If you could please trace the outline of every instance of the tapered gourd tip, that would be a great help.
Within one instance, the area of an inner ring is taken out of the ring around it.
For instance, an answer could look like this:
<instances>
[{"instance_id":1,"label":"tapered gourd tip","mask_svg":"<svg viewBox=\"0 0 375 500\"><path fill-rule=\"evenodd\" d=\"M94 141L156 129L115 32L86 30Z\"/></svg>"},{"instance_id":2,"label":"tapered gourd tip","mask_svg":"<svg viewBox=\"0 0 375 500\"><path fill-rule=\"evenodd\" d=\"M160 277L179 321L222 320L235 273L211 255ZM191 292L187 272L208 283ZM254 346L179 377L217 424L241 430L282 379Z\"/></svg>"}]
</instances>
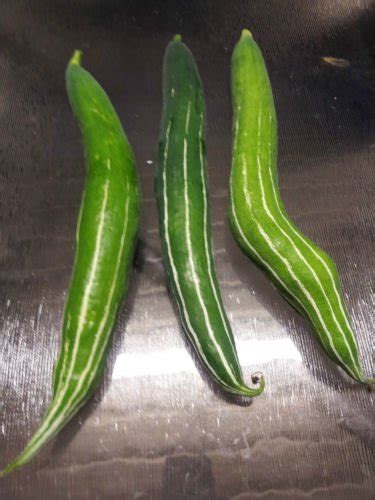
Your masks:
<instances>
[{"instance_id":1,"label":"tapered gourd tip","mask_svg":"<svg viewBox=\"0 0 375 500\"><path fill-rule=\"evenodd\" d=\"M82 51L80 50L75 50L70 60L70 64L72 64L81 65L82 53Z\"/></svg>"},{"instance_id":2,"label":"tapered gourd tip","mask_svg":"<svg viewBox=\"0 0 375 500\"><path fill-rule=\"evenodd\" d=\"M2 470L0 470L0 478L1 478L7 475L13 470L14 470L15 466L13 464L9 464Z\"/></svg>"},{"instance_id":3,"label":"tapered gourd tip","mask_svg":"<svg viewBox=\"0 0 375 500\"><path fill-rule=\"evenodd\" d=\"M1 471L0 469L0 478L6 476L13 471L23 465L24 462L21 462L23 461L18 459L20 458L19 456L11 462L6 465Z\"/></svg>"},{"instance_id":4,"label":"tapered gourd tip","mask_svg":"<svg viewBox=\"0 0 375 500\"><path fill-rule=\"evenodd\" d=\"M247 29L243 29L241 33L241 40L243 40L250 37L251 39L252 37L252 33Z\"/></svg>"},{"instance_id":5,"label":"tapered gourd tip","mask_svg":"<svg viewBox=\"0 0 375 500\"><path fill-rule=\"evenodd\" d=\"M182 38L180 34L175 34L173 38L173 41L181 42L182 40Z\"/></svg>"}]
</instances>

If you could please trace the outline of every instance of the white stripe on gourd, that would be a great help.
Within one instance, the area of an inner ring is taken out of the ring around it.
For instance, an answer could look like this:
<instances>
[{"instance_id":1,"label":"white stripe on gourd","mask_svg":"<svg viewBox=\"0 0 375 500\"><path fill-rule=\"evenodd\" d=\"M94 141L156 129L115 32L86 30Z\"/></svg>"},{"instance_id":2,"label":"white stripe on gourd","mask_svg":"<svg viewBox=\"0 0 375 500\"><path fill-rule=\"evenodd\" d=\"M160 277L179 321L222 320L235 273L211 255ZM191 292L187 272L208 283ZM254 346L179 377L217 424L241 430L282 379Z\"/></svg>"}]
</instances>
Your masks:
<instances>
[{"instance_id":1,"label":"white stripe on gourd","mask_svg":"<svg viewBox=\"0 0 375 500\"><path fill-rule=\"evenodd\" d=\"M277 249L273 244L271 238L257 219L253 219L256 225L260 234L270 249L283 263L292 278L304 295L309 303L310 303L319 322L327 336L329 345L339 360L344 364L333 343L332 337L326 324L323 319L319 309L311 295L298 278L292 269L288 260L279 253ZM266 266L290 294L301 306L306 311L306 307L285 284L283 280L277 273L277 269L273 268L268 262ZM258 163L258 177L260 182L262 205L266 213L272 218L265 197L264 188L261 173L261 167L259 163L259 157L257 157ZM248 208L251 209L250 198L245 195L249 192L247 181L247 166L244 154L242 157L244 167L241 171L244 177L243 192ZM251 249L265 266L265 260L260 258L259 254L244 235L244 231L241 229L241 235ZM241 226L235 213L234 214L237 226ZM278 224L273 220L279 229L285 234ZM234 131L238 132L238 121ZM237 145L237 136L235 135L234 143ZM232 196L232 203L234 206L234 201ZM351 369L347 369L354 375ZM258 136L259 139L259 131Z\"/></svg>"},{"instance_id":2,"label":"white stripe on gourd","mask_svg":"<svg viewBox=\"0 0 375 500\"><path fill-rule=\"evenodd\" d=\"M185 329L189 335L194 339L193 343L202 359L209 370L219 381L225 385L225 383L214 370L208 361L200 345L199 338L195 332L191 324L189 315L179 282L179 278L172 252L169 231L168 193L167 192L167 182L166 167L168 159L169 138L171 125L171 121L167 124L163 160L163 196L164 214L163 225L164 223L165 240L169 263L171 268L178 297L178 302L179 308L182 308L182 315L185 325Z\"/></svg>"},{"instance_id":3,"label":"white stripe on gourd","mask_svg":"<svg viewBox=\"0 0 375 500\"><path fill-rule=\"evenodd\" d=\"M359 371L354 358L352 350L348 342L344 331L336 316L331 303L323 286L316 272L306 259L291 237L280 225L271 212L267 203L264 187L263 180L262 168L259 155L257 157L258 176L261 189L262 204L268 216L277 227L288 240L300 258L304 263L313 276L320 289L329 308L331 316L342 335L345 343L353 363L356 368L357 376L361 379L361 374ZM274 182L274 176L271 167L271 157L268 160L268 167L269 177L271 181L275 201L279 214L281 214L284 221L288 220L281 212L280 206L276 194L276 188ZM328 327L322 318L321 323L329 339L329 344L339 359L343 363L341 356L337 352L333 345L333 340ZM258 120L258 132L257 136L258 144L258 151L260 145L261 123L262 114L260 110ZM293 229L293 233L298 235L300 240L304 241L309 248L312 249L305 239L300 236L297 231ZM315 310L319 309L316 303L313 299L314 304L312 304ZM272 123L272 115L269 115L270 119L270 123ZM288 223L288 227L291 228L292 224ZM331 274L328 275L332 278Z\"/></svg>"},{"instance_id":4,"label":"white stripe on gourd","mask_svg":"<svg viewBox=\"0 0 375 500\"><path fill-rule=\"evenodd\" d=\"M348 328L353 341L356 345L355 339L352 335L350 326L342 304L342 300L338 292L335 280L327 264L321 256L317 253L313 247L296 229L289 219L284 214L280 206L275 184L274 177L271 167L271 154L270 150L271 144L269 141L269 149L268 170L275 202L279 214L287 225L298 238L321 262L325 268L332 283L339 306L344 320ZM270 214L274 222L280 230L289 240L302 260L312 273L322 292L330 309L331 315L338 328L344 336L346 335L333 310L332 305L321 282L314 269L310 265L293 240ZM261 122L261 114L260 112L258 122L258 145L259 141ZM345 337L345 342L350 353L353 363L355 363L352 351ZM257 159L259 171L261 170L260 159L258 155ZM270 113L269 117L270 125L272 122L272 116Z\"/></svg>"},{"instance_id":5,"label":"white stripe on gourd","mask_svg":"<svg viewBox=\"0 0 375 500\"><path fill-rule=\"evenodd\" d=\"M59 392L63 378L65 368L68 366L67 361L70 361L69 365L70 367L66 380L70 380L74 367L79 348L79 344L87 315L87 311L89 304L89 299L94 283L94 277L98 266L101 246L103 235L103 230L105 219L104 215L107 209L109 181L107 179L103 187L103 199L100 212L98 230L96 235L94 255L91 270L90 268L88 283L84 290L82 305L78 319L78 327L73 346L72 359L64 360L65 362L59 375L59 383L56 389L53 400L60 404L61 398L61 392L59 395ZM78 222L77 231L77 235L81 223L81 219L84 206L85 196L81 205ZM77 249L77 256L79 252L79 240L78 238ZM64 344L64 352L67 352L66 347Z\"/></svg>"},{"instance_id":6,"label":"white stripe on gourd","mask_svg":"<svg viewBox=\"0 0 375 500\"><path fill-rule=\"evenodd\" d=\"M338 322L333 310L332 305L324 289L324 288L315 271L305 258L293 240L280 225L271 213L268 205L266 199L262 177L262 168L259 162L259 157L257 158L258 166L258 175L261 188L262 204L268 216L280 231L288 240L299 257L303 261L307 268L311 273L322 292L331 314L331 316L342 334L352 360L355 366L355 362L352 351L348 343L344 332ZM328 327L321 315L320 311L315 301L311 295L303 286L300 280L297 280L300 288L308 299L319 319L320 323L324 330L329 340L329 345L340 361L343 363L343 360L335 348L333 342L332 336ZM296 281L296 276L297 275L290 273L294 280ZM360 376L357 367L357 375ZM285 263L288 260L283 259Z\"/></svg>"},{"instance_id":7,"label":"white stripe on gourd","mask_svg":"<svg viewBox=\"0 0 375 500\"><path fill-rule=\"evenodd\" d=\"M265 194L262 172L262 168L259 156L257 156L258 178L261 189L261 193L262 205L267 215L279 230L288 240L300 258L304 263L313 276L318 285L319 286L330 309L331 315L338 327L337 319L332 310L332 306L320 281L313 268L308 263L303 255L292 239L280 225L270 211ZM331 348L339 360L343 363L344 362L334 346L332 336L326 324L314 299L293 271L287 259L278 253L277 250L272 243L271 239L267 239L267 243L274 252L284 263L293 279L298 285L313 308L315 313L318 317L321 325L327 336ZM261 114L260 112L258 122L258 142L259 138L261 121ZM348 348L354 364L355 364L351 350L348 345ZM347 342L345 335L339 326L339 328L344 337L346 344ZM272 172L270 172L270 176L272 177Z\"/></svg>"},{"instance_id":8,"label":"white stripe on gourd","mask_svg":"<svg viewBox=\"0 0 375 500\"><path fill-rule=\"evenodd\" d=\"M348 329L348 333L356 346L356 340L353 335L348 319L343 306L342 299L337 288L337 285L329 267L325 261L309 242L297 231L293 224L285 215L280 205L277 193L273 174L271 168L271 164L269 161L268 165L270 178L275 202L280 215L291 230L297 237L314 255L321 262L325 269L333 286L333 288L342 317ZM337 327L338 327L344 337L346 345L350 354L353 363L356 364L354 359L352 350L347 341L345 333L333 310L332 305L326 294L325 290L315 272L311 269L319 283L321 289L324 294ZM299 254L309 268L310 267L303 255L298 249ZM272 120L272 116L270 114L270 120ZM359 370L357 375L360 375ZM292 244L297 248L294 243ZM289 236L290 242L291 240Z\"/></svg>"},{"instance_id":9,"label":"white stripe on gourd","mask_svg":"<svg viewBox=\"0 0 375 500\"><path fill-rule=\"evenodd\" d=\"M69 383L73 374L79 348L79 343L82 332L82 326L84 323L84 318L80 314L79 323L81 326L73 350L73 356L69 361L69 369L68 374L62 387L56 394L50 411L45 421L35 434L29 444L28 451L23 457L31 457L38 448L39 443L46 440L46 432L51 437L56 433L65 422L68 415L73 411L78 411L74 405L76 397L82 389L86 392L96 375L96 370L98 367L103 354L107 345L107 340L111 330L109 327L106 335L102 336L110 313L110 305L115 291L117 275L119 268L124 247L125 237L128 225L128 212L129 200L127 197L125 208L125 217L124 228L122 234L120 248L116 263L115 272L104 314L95 337L95 341L86 367L77 381L77 385L67 403L65 403L63 412L58 417L61 404L69 389ZM94 256L93 266L90 276L95 272L95 262L98 262L104 222L104 216L108 199L108 187L109 181L107 180L104 186L104 196L100 216ZM92 367L92 362L95 360L97 347L103 342L102 347L98 357L98 363ZM90 371L92 375L84 389L83 385L85 378ZM58 416L52 425L49 425L55 416ZM92 287L93 283L91 283L90 288Z\"/></svg>"},{"instance_id":10,"label":"white stripe on gourd","mask_svg":"<svg viewBox=\"0 0 375 500\"><path fill-rule=\"evenodd\" d=\"M202 292L200 286L199 277L196 271L193 255L190 228L190 213L188 189L187 168L188 131L190 116L190 111L191 101L188 105L186 121L185 126L185 130L183 158L184 190L185 214L185 232L187 243L189 262L192 273L193 282L195 286L199 303L203 312L206 328L209 336L219 355L221 361L233 383L237 384L236 378L226 358L220 345L217 340L209 318L209 314L203 299Z\"/></svg>"},{"instance_id":11,"label":"white stripe on gourd","mask_svg":"<svg viewBox=\"0 0 375 500\"><path fill-rule=\"evenodd\" d=\"M218 296L217 289L214 282L212 264L210 256L210 251L208 237L208 203L207 199L208 195L206 186L206 182L204 172L204 160L202 148L203 134L203 114L201 114L201 120L199 132L199 151L201 170L201 180L203 188L204 218L203 232L204 236L205 253L207 261L207 268L211 287L220 315L226 334L232 348L232 351L237 362L239 364L238 356L233 341L232 337L229 332L227 322L224 316L223 309Z\"/></svg>"},{"instance_id":12,"label":"white stripe on gourd","mask_svg":"<svg viewBox=\"0 0 375 500\"><path fill-rule=\"evenodd\" d=\"M60 354L63 360L63 365L62 365L58 375L59 379L57 386L53 389L53 400L55 400L55 397L58 392L60 388L69 359L66 355L69 349L70 344L69 337L63 343ZM75 261L78 260L78 256L80 251L80 240L79 235L84 207L86 199L86 191L84 188L77 221L76 232L76 252ZM70 314L68 317L66 329L68 331L70 327L71 318ZM73 270L76 264L74 261ZM67 307L67 304L64 306Z\"/></svg>"}]
</instances>

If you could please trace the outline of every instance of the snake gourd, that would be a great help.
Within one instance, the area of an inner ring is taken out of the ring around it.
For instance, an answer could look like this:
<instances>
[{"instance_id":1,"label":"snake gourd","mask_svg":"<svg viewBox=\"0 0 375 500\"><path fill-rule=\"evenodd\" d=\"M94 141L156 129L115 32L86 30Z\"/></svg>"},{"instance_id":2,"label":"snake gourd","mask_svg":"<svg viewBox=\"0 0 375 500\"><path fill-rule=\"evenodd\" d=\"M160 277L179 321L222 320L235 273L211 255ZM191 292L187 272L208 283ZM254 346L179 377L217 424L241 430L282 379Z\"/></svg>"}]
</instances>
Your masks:
<instances>
[{"instance_id":1,"label":"snake gourd","mask_svg":"<svg viewBox=\"0 0 375 500\"><path fill-rule=\"evenodd\" d=\"M190 51L177 34L167 47L164 58L163 79L163 106L156 185L163 259L169 283L177 302L184 330L202 362L214 380L225 390L236 395L255 396L261 393L264 387L263 377L259 377L259 386L255 388L247 387L243 380L233 336L223 306L215 270L212 250L205 152L205 108L202 84L195 61Z\"/></svg>"},{"instance_id":2,"label":"snake gourd","mask_svg":"<svg viewBox=\"0 0 375 500\"><path fill-rule=\"evenodd\" d=\"M360 365L357 344L343 298L337 269L333 261L324 251L302 234L289 218L280 196L277 175L277 124L272 91L267 71L261 51L248 30L244 30L232 54L231 78L233 113L233 140L232 167L230 179L230 201L229 220L235 238L240 246L268 275L291 305L311 322L318 339L329 357L342 367L354 380L369 384L373 383L373 379L366 379Z\"/></svg>"},{"instance_id":3,"label":"snake gourd","mask_svg":"<svg viewBox=\"0 0 375 500\"><path fill-rule=\"evenodd\" d=\"M60 430L86 402L100 381L105 364L106 355L118 308L127 288L129 271L132 263L138 229L139 213L139 192L137 175L133 153L122 128L120 121L107 95L93 77L80 66L81 53L76 51L67 67L66 78L68 96L82 133L86 159L86 177L76 233L76 247L74 267L63 319L62 344L54 372L52 401L40 426L19 456L0 473L4 475L28 462L44 444L57 434Z\"/></svg>"}]
</instances>

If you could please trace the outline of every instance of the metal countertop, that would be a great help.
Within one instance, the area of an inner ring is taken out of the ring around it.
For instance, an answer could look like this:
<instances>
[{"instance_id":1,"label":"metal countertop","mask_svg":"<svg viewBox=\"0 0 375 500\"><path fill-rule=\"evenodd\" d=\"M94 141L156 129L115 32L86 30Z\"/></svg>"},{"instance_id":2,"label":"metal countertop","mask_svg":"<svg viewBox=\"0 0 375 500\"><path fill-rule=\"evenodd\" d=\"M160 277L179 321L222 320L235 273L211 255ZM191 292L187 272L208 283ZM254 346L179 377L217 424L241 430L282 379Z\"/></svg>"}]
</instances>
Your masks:
<instances>
[{"instance_id":1,"label":"metal countertop","mask_svg":"<svg viewBox=\"0 0 375 500\"><path fill-rule=\"evenodd\" d=\"M279 173L281 190L288 212L299 227L333 257L338 266L366 372L373 370L373 318L374 242L375 77L374 2L362 0L275 1L169 0L163 2L107 0L48 1L36 0L1 0L0 15L0 467L21 450L41 418L50 398L52 369L60 341L61 317L73 261L75 226L85 173L79 133L64 90L64 68L74 48L84 50L84 65L108 91L136 153L143 194L141 236L129 293L118 319L104 379L93 399L28 466L0 481L0 498L6 500L206 499L225 500L313 498L318 499L374 499L374 447L375 439L373 395L351 380L329 360L315 340L309 325L283 300L264 275L241 252L232 239L226 217L231 149L230 53L243 27L249 27L264 52L275 94L280 134ZM167 290L161 259L153 187L161 106L161 66L164 48L175 32L180 32L197 59L205 89L207 105L207 146L212 223L216 265L225 304L233 329L246 379L256 369L264 372L267 383L266 392L246 405L225 396L207 379L184 338ZM323 56L345 59L337 64L324 63Z\"/></svg>"}]
</instances>

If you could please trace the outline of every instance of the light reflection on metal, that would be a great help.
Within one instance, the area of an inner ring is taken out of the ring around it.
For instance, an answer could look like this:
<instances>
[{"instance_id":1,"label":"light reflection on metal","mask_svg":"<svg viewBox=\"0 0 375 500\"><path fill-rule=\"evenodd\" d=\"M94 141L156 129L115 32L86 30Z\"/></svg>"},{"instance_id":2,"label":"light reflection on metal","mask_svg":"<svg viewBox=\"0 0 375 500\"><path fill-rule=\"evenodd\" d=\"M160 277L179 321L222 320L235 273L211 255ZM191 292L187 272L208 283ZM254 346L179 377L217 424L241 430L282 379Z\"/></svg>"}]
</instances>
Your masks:
<instances>
[{"instance_id":1,"label":"light reflection on metal","mask_svg":"<svg viewBox=\"0 0 375 500\"><path fill-rule=\"evenodd\" d=\"M150 376L156 376L181 373L193 373L197 371L192 358L186 348L171 348L169 349L156 351L131 353L132 352L119 354L116 360L112 376L112 380ZM236 343L241 364L244 367L250 366L255 369L261 364L265 364L273 360L286 360L300 362L302 358L296 347L289 338L285 338L274 340L253 340L239 341Z\"/></svg>"}]
</instances>

